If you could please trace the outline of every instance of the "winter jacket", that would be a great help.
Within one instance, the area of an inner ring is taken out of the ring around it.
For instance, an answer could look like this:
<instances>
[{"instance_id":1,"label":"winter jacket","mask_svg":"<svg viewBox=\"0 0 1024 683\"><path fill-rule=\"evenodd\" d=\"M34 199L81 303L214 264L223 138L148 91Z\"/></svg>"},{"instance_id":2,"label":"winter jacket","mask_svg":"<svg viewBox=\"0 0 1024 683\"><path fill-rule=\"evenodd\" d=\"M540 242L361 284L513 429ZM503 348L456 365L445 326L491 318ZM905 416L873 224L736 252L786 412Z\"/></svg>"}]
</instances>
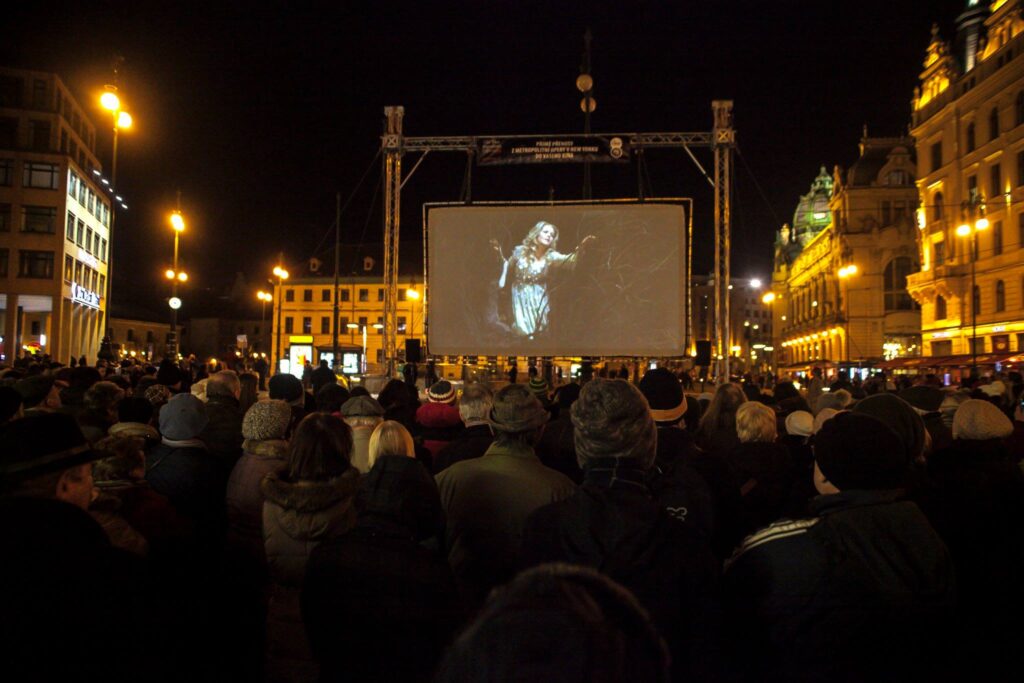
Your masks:
<instances>
[{"instance_id":1,"label":"winter jacket","mask_svg":"<svg viewBox=\"0 0 1024 683\"><path fill-rule=\"evenodd\" d=\"M288 442L284 440L246 440L243 445L243 454L234 467L228 479L225 496L227 520L227 532L226 543L232 567L237 571L245 572L249 578L266 575L262 521L264 497L261 488L261 483L264 477L284 467L287 463Z\"/></svg>"},{"instance_id":2,"label":"winter jacket","mask_svg":"<svg viewBox=\"0 0 1024 683\"><path fill-rule=\"evenodd\" d=\"M427 403L420 406L416 412L416 422L423 440L423 444L431 454L432 458L436 458L438 452L455 438L463 429L463 424L457 407L451 404L435 403Z\"/></svg>"},{"instance_id":3,"label":"winter jacket","mask_svg":"<svg viewBox=\"0 0 1024 683\"><path fill-rule=\"evenodd\" d=\"M748 442L738 444L725 457L732 468L739 484L748 529L760 529L781 518L786 514L794 479L794 467L790 459L789 451L784 444L772 442Z\"/></svg>"},{"instance_id":4,"label":"winter jacket","mask_svg":"<svg viewBox=\"0 0 1024 683\"><path fill-rule=\"evenodd\" d=\"M493 442L494 437L489 426L485 424L477 424L466 428L449 443L440 449L433 460L433 470L435 474L458 462L480 457L484 454Z\"/></svg>"},{"instance_id":5,"label":"winter jacket","mask_svg":"<svg viewBox=\"0 0 1024 683\"><path fill-rule=\"evenodd\" d=\"M916 504L900 500L900 491L851 491L816 497L811 507L814 518L780 521L747 538L726 567L725 592L729 607L728 623L736 632L728 639L738 647L734 661L747 667L751 680L927 680L945 665L942 654L947 651L954 603L954 569L946 547Z\"/></svg>"},{"instance_id":6,"label":"winter jacket","mask_svg":"<svg viewBox=\"0 0 1024 683\"><path fill-rule=\"evenodd\" d=\"M318 672L307 642L300 612L300 593L309 555L319 543L347 532L355 522L355 495L358 488L360 475L353 467L340 476L324 482L291 482L273 472L262 480L261 489L265 499L263 507L263 531L266 556L272 583L267 619L266 673L269 681L301 681L316 680Z\"/></svg>"},{"instance_id":7,"label":"winter jacket","mask_svg":"<svg viewBox=\"0 0 1024 683\"><path fill-rule=\"evenodd\" d=\"M583 479L583 473L577 461L574 440L574 429L567 409L561 415L545 424L541 438L536 448L536 452L542 463L551 468L564 474L575 483L579 484Z\"/></svg>"},{"instance_id":8,"label":"winter jacket","mask_svg":"<svg viewBox=\"0 0 1024 683\"><path fill-rule=\"evenodd\" d=\"M462 618L453 576L444 555L436 547L428 548L423 543L443 531L443 519L436 483L419 461L403 456L383 456L375 464L360 486L358 522L350 533L323 542L311 552L302 593L302 614L314 655L321 666L321 681L351 680L366 681L428 681ZM396 643L400 644L401 656L395 656Z\"/></svg>"},{"instance_id":9,"label":"winter jacket","mask_svg":"<svg viewBox=\"0 0 1024 683\"><path fill-rule=\"evenodd\" d=\"M148 543L151 555L169 556L180 550L182 545L191 536L192 526L188 519L179 513L167 497L155 491L147 481L96 481L95 486L100 494L100 498L114 498L117 502L115 509L126 521L129 525L145 538Z\"/></svg>"},{"instance_id":10,"label":"winter jacket","mask_svg":"<svg viewBox=\"0 0 1024 683\"><path fill-rule=\"evenodd\" d=\"M482 457L457 463L436 475L441 501L447 518L446 539L449 561L468 607L480 604L491 588L510 579L515 573L521 542L523 527L529 514L541 506L564 499L573 493L575 486L567 477L541 464L530 446L511 441L503 442L496 441Z\"/></svg>"},{"instance_id":11,"label":"winter jacket","mask_svg":"<svg viewBox=\"0 0 1024 683\"><path fill-rule=\"evenodd\" d=\"M713 495L709 486L700 474L687 463L687 457L692 454L693 446L688 433L676 427L658 427L658 445L654 466L647 472L646 479L654 500L672 516L693 529L703 538L710 541L713 536L715 523Z\"/></svg>"},{"instance_id":12,"label":"winter jacket","mask_svg":"<svg viewBox=\"0 0 1024 683\"><path fill-rule=\"evenodd\" d=\"M524 533L521 558L523 568L549 562L565 562L593 567L631 590L649 612L673 651L675 677L689 679L694 675L710 676L714 665L708 660L716 640L717 610L715 602L720 565L700 533L673 517L653 498L646 483L647 473L628 459L602 458L588 461L583 483L570 498L542 507L529 516Z\"/></svg>"},{"instance_id":13,"label":"winter jacket","mask_svg":"<svg viewBox=\"0 0 1024 683\"><path fill-rule=\"evenodd\" d=\"M230 472L235 463L241 455L243 439L241 431L243 415L239 401L232 396L213 396L206 402L206 411L209 422L199 437L206 444L211 455L221 461L226 472Z\"/></svg>"},{"instance_id":14,"label":"winter jacket","mask_svg":"<svg viewBox=\"0 0 1024 683\"><path fill-rule=\"evenodd\" d=\"M192 522L196 533L195 541L201 544L206 551L213 550L221 540L224 523L223 506L226 475L221 463L211 456L202 442L196 439L177 441L164 438L161 443L152 447L146 454L146 478L153 490L167 497L178 511Z\"/></svg>"}]
</instances>

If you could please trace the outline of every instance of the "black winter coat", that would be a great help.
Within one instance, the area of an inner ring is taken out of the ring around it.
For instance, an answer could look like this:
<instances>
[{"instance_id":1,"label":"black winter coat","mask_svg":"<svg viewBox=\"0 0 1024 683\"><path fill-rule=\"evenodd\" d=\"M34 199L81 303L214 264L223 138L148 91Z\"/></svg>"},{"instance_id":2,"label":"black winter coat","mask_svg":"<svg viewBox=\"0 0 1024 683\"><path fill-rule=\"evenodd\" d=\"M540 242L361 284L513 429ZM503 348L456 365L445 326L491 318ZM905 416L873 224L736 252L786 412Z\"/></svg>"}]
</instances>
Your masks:
<instances>
[{"instance_id":1,"label":"black winter coat","mask_svg":"<svg viewBox=\"0 0 1024 683\"><path fill-rule=\"evenodd\" d=\"M659 427L655 466L648 472L647 481L655 501L664 507L669 514L695 530L710 543L715 533L714 497L708 484L700 474L687 463L695 448L687 431L674 427Z\"/></svg>"},{"instance_id":2,"label":"black winter coat","mask_svg":"<svg viewBox=\"0 0 1024 683\"><path fill-rule=\"evenodd\" d=\"M954 604L954 570L946 547L915 503L899 500L900 491L851 491L817 497L812 503L813 518L781 521L747 538L725 569L725 590L732 633L728 640L738 648L731 659L744 668L749 680L792 681L930 680L947 668Z\"/></svg>"},{"instance_id":3,"label":"black winter coat","mask_svg":"<svg viewBox=\"0 0 1024 683\"><path fill-rule=\"evenodd\" d=\"M678 675L711 675L716 641L716 600L719 565L707 544L698 533L672 517L654 500L644 482L645 473L640 470L632 481L626 481L621 466L616 471L616 480L609 485L594 475L592 462L585 473L585 481L570 498L538 509L527 519L520 562L524 568L554 561L585 565L600 571L630 589L649 612L673 652L674 670Z\"/></svg>"},{"instance_id":4,"label":"black winter coat","mask_svg":"<svg viewBox=\"0 0 1024 683\"><path fill-rule=\"evenodd\" d=\"M481 457L493 442L494 437L488 424L480 424L468 427L457 435L450 443L439 451L433 461L433 473L437 474L455 463L475 458Z\"/></svg>"}]
</instances>

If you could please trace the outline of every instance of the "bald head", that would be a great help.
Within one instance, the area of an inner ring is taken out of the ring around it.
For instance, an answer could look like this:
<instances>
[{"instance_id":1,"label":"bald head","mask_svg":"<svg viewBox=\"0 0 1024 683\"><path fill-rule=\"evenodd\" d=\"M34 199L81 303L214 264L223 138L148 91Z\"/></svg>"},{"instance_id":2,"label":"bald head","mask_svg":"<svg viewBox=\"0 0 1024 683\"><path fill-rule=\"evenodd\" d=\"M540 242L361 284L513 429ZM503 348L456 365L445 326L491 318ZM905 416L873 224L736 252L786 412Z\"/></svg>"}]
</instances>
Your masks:
<instances>
[{"instance_id":1,"label":"bald head","mask_svg":"<svg viewBox=\"0 0 1024 683\"><path fill-rule=\"evenodd\" d=\"M224 397L230 397L238 399L240 395L241 387L240 381L236 372L229 370L224 370L214 374L209 377L206 388L207 397L211 398L219 396Z\"/></svg>"}]
</instances>

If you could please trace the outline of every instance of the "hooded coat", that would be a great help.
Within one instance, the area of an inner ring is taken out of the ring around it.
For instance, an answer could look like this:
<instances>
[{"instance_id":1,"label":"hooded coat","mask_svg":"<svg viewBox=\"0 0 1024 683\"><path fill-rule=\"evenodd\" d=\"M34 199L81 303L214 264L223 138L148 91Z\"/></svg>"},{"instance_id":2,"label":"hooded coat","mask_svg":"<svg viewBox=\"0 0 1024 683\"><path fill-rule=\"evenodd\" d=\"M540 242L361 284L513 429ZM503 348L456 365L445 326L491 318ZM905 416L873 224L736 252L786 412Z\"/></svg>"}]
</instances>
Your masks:
<instances>
[{"instance_id":1,"label":"hooded coat","mask_svg":"<svg viewBox=\"0 0 1024 683\"><path fill-rule=\"evenodd\" d=\"M314 656L321 666L321 680L393 681L429 680L440 656L461 620L458 596L448 562L435 543L443 531L443 516L436 484L420 461L403 456L382 456L362 481L358 502L359 511L356 527L345 535L325 541L312 551L302 592L302 613ZM401 643L401 656L395 656L395 643Z\"/></svg>"},{"instance_id":2,"label":"hooded coat","mask_svg":"<svg viewBox=\"0 0 1024 683\"><path fill-rule=\"evenodd\" d=\"M243 445L243 454L234 467L228 480L225 497L227 516L227 544L231 557L259 575L265 575L265 554L262 530L262 519L264 496L261 489L261 481L267 476L283 468L287 464L288 442L282 439L246 440Z\"/></svg>"},{"instance_id":3,"label":"hooded coat","mask_svg":"<svg viewBox=\"0 0 1024 683\"><path fill-rule=\"evenodd\" d=\"M313 549L323 541L346 533L355 523L355 495L358 489L360 474L352 467L340 476L326 481L290 481L274 472L262 480L261 490L265 498L263 509L263 530L265 551L272 584L267 616L266 672L269 680L304 681L317 679L318 671L308 645L300 613L300 592L309 556Z\"/></svg>"}]
</instances>

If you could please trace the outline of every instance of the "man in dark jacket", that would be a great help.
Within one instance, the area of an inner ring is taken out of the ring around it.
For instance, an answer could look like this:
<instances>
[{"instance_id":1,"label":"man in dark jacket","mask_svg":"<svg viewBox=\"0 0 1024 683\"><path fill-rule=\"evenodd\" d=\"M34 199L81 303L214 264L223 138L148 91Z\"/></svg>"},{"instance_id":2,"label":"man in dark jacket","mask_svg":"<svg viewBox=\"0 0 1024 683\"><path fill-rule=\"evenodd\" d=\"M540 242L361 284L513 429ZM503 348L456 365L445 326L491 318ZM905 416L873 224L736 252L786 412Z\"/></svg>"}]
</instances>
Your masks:
<instances>
[{"instance_id":1,"label":"man in dark jacket","mask_svg":"<svg viewBox=\"0 0 1024 683\"><path fill-rule=\"evenodd\" d=\"M643 395L627 381L595 379L586 385L571 410L577 455L583 465L584 482L570 498L539 509L531 515L525 528L521 561L525 567L557 561L594 567L633 591L649 611L673 652L676 675L710 674L708 661L714 650L710 645L716 635L713 602L716 591L718 563L700 534L669 514L652 496L646 480L655 460L657 431Z\"/></svg>"},{"instance_id":2,"label":"man in dark jacket","mask_svg":"<svg viewBox=\"0 0 1024 683\"><path fill-rule=\"evenodd\" d=\"M230 370L223 370L210 376L207 383L207 398L206 409L208 424L199 437L206 444L209 454L220 461L226 472L230 472L242 452L242 415L239 401L241 386L237 373Z\"/></svg>"},{"instance_id":3,"label":"man in dark jacket","mask_svg":"<svg viewBox=\"0 0 1024 683\"><path fill-rule=\"evenodd\" d=\"M465 428L446 446L439 451L434 459L433 466L435 474L458 462L482 456L490 446L494 438L487 420L492 404L492 394L488 386L478 383L467 384L459 401L458 411Z\"/></svg>"},{"instance_id":4,"label":"man in dark jacket","mask_svg":"<svg viewBox=\"0 0 1024 683\"><path fill-rule=\"evenodd\" d=\"M312 393L315 397L321 388L333 383L337 383L337 378L325 359L321 359L317 368L312 371L310 381L312 389Z\"/></svg>"},{"instance_id":5,"label":"man in dark jacket","mask_svg":"<svg viewBox=\"0 0 1024 683\"><path fill-rule=\"evenodd\" d=\"M729 640L742 649L734 660L742 663L757 680L926 680L945 668L954 599L953 565L945 546L915 503L899 500L910 454L896 433L876 418L844 411L825 423L814 439L815 483L820 495L811 502L813 518L780 521L747 538L727 566L725 588L732 614L728 623L739 632Z\"/></svg>"},{"instance_id":6,"label":"man in dark jacket","mask_svg":"<svg viewBox=\"0 0 1024 683\"><path fill-rule=\"evenodd\" d=\"M940 389L925 385L916 385L902 391L897 395L904 400L921 416L931 441L930 452L934 453L949 447L952 445L953 438L950 430L943 421L940 408L944 399L944 394Z\"/></svg>"},{"instance_id":7,"label":"man in dark jacket","mask_svg":"<svg viewBox=\"0 0 1024 683\"><path fill-rule=\"evenodd\" d=\"M446 543L449 550L448 558L467 606L474 607L482 603L490 589L510 579L515 574L525 520L537 508L569 497L575 488L571 480L542 464L535 454L534 448L549 414L523 384L505 386L496 393L489 421L496 435L495 441L482 457L459 462L436 475L442 505L447 516Z\"/></svg>"},{"instance_id":8,"label":"man in dark jacket","mask_svg":"<svg viewBox=\"0 0 1024 683\"><path fill-rule=\"evenodd\" d=\"M564 474L577 484L582 482L583 476L576 457L572 424L570 414L571 405L578 399L581 389L578 383L574 382L563 386L556 392L557 415L545 427L544 432L537 447L538 456L544 464Z\"/></svg>"},{"instance_id":9,"label":"man in dark jacket","mask_svg":"<svg viewBox=\"0 0 1024 683\"><path fill-rule=\"evenodd\" d=\"M379 458L362 481L358 498L359 512L355 528L345 535L322 542L311 553L302 590L302 613L313 654L321 666L320 681L427 681L461 621L458 594L445 556L437 550L438 537L443 534L444 522L436 484L422 464L414 458L388 454ZM424 541L432 541L433 548L425 547Z\"/></svg>"}]
</instances>

